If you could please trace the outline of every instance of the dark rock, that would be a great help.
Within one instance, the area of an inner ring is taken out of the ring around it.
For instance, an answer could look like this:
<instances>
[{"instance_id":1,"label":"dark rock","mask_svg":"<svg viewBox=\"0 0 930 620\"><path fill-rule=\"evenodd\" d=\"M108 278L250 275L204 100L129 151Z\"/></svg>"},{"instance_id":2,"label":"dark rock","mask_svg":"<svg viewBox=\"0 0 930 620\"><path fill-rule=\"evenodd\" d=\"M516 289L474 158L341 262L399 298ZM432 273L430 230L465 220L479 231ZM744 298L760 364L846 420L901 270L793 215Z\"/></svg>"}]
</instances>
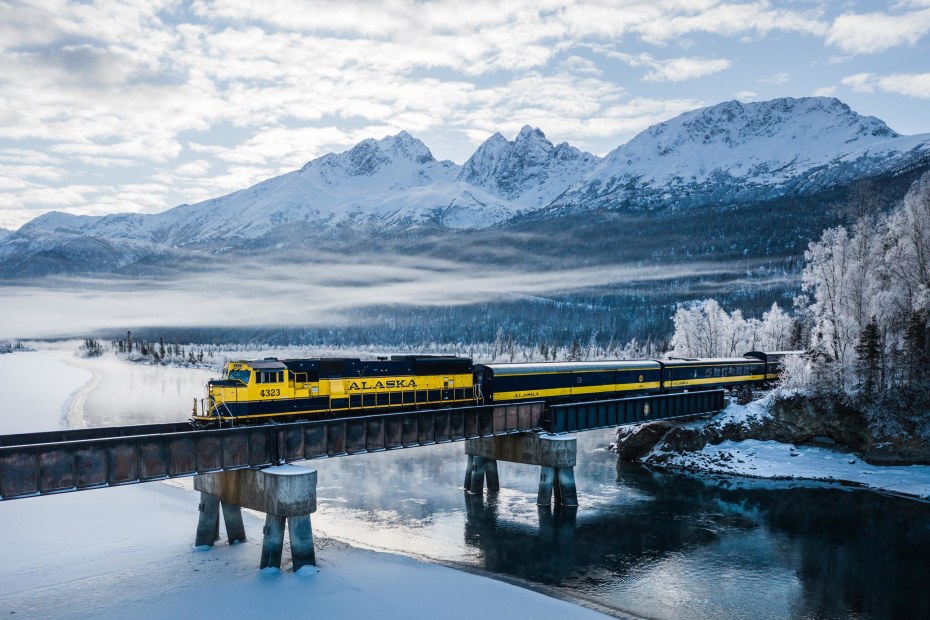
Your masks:
<instances>
[{"instance_id":1,"label":"dark rock","mask_svg":"<svg viewBox=\"0 0 930 620\"><path fill-rule=\"evenodd\" d=\"M662 438L671 427L668 422L658 422L641 425L617 428L617 451L619 459L623 461L635 461L646 455Z\"/></svg>"}]
</instances>

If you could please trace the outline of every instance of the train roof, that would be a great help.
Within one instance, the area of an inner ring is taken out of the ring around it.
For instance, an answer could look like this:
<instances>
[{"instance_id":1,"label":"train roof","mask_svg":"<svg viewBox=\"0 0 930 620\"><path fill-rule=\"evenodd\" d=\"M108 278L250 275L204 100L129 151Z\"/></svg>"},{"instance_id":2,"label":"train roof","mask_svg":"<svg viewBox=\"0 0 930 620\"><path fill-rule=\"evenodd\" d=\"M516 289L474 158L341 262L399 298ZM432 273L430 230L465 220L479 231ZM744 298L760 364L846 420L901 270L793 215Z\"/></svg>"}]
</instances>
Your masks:
<instances>
[{"instance_id":1,"label":"train roof","mask_svg":"<svg viewBox=\"0 0 930 620\"><path fill-rule=\"evenodd\" d=\"M286 365L277 359L269 358L268 359L258 360L238 360L230 362L234 364L237 363L247 365L253 369L266 371L275 370L286 370Z\"/></svg>"},{"instance_id":2,"label":"train roof","mask_svg":"<svg viewBox=\"0 0 930 620\"><path fill-rule=\"evenodd\" d=\"M487 364L477 365L488 368L496 375L568 372L648 369L658 370L660 366L658 362L650 360L615 360L611 361L573 362L549 362L494 364Z\"/></svg>"},{"instance_id":3,"label":"train roof","mask_svg":"<svg viewBox=\"0 0 930 620\"><path fill-rule=\"evenodd\" d=\"M672 358L661 360L661 363L665 366L697 366L720 365L743 364L759 364L764 362L758 358L744 357L733 357L729 358Z\"/></svg>"},{"instance_id":4,"label":"train roof","mask_svg":"<svg viewBox=\"0 0 930 620\"><path fill-rule=\"evenodd\" d=\"M402 374L462 374L471 373L472 359L463 357L431 355L397 355L389 359L365 360L358 358L336 358L292 359L278 360L274 358L267 358L260 360L237 360L228 363L245 365L256 370L267 371L289 370L293 372L318 372L320 377L356 376Z\"/></svg>"}]
</instances>

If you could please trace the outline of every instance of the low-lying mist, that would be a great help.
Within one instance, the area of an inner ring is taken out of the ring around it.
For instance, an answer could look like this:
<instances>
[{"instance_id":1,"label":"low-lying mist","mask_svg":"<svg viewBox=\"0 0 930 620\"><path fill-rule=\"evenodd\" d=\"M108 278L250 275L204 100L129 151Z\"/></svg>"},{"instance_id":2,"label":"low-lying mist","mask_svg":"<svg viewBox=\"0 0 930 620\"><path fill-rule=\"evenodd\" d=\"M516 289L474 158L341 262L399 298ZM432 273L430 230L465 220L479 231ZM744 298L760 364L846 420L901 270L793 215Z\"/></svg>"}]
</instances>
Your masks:
<instances>
[{"instance_id":1,"label":"low-lying mist","mask_svg":"<svg viewBox=\"0 0 930 620\"><path fill-rule=\"evenodd\" d=\"M276 262L271 255L258 258L229 259L224 267L181 272L155 277L57 277L0 287L0 338L55 338L150 326L171 327L328 326L344 325L348 312L370 307L420 307L455 306L580 293L597 289L629 288L641 291L670 287L684 281L725 282L740 282L755 265L750 261L726 264L703 262L659 266L603 265L539 271L516 271L490 265L392 255L370 260L321 258L314 263ZM765 282L755 278L755 287L765 286Z\"/></svg>"}]
</instances>

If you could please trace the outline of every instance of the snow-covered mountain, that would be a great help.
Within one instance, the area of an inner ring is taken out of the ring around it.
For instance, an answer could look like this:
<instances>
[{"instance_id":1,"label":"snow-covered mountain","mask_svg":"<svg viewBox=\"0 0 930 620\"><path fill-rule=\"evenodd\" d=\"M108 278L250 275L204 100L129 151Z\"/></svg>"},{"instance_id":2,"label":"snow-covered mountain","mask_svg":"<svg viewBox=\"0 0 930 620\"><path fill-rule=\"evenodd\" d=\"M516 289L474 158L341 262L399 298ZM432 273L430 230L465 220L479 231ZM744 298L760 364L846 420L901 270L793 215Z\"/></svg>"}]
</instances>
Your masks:
<instances>
[{"instance_id":1,"label":"snow-covered mountain","mask_svg":"<svg viewBox=\"0 0 930 620\"><path fill-rule=\"evenodd\" d=\"M377 227L414 225L429 221L450 229L483 227L510 217L514 209L512 205L457 179L461 167L450 161L437 161L423 143L406 132L378 140L366 139L344 153L326 155L310 162L300 169L221 198L172 210L171 218L197 224L186 228L195 232L187 238L175 238L179 243L226 237L257 238L283 225L304 222L319 226L346 224Z\"/></svg>"},{"instance_id":2,"label":"snow-covered mountain","mask_svg":"<svg viewBox=\"0 0 930 620\"><path fill-rule=\"evenodd\" d=\"M557 206L592 208L678 206L766 199L799 192L809 193L889 172L930 158L930 135L900 136L878 118L861 116L836 98L812 97L796 99L786 98L750 103L731 101L690 112L651 127L608 154L596 169L557 200Z\"/></svg>"},{"instance_id":3,"label":"snow-covered mountain","mask_svg":"<svg viewBox=\"0 0 930 620\"><path fill-rule=\"evenodd\" d=\"M151 215L123 214L95 217L49 212L11 233L0 232L0 277L73 270L109 271L178 250L305 245L311 237L348 230L358 237L422 230L438 233L520 225L514 216L544 213L543 221L593 209L638 210L663 207L684 208L813 195L825 189L847 186L857 181L930 166L930 135L900 136L877 118L860 116L836 98L787 98L746 104L733 101L689 112L649 128L602 159L564 143L554 146L538 128L524 127L512 142L495 133L461 166L449 161L437 161L424 143L405 132L378 140L366 139L347 151L317 157L298 170L262 182L229 195Z\"/></svg>"},{"instance_id":4,"label":"snow-covered mountain","mask_svg":"<svg viewBox=\"0 0 930 620\"><path fill-rule=\"evenodd\" d=\"M601 159L564 143L554 146L537 127L524 126L513 141L507 141L500 133L496 133L479 147L463 166L458 178L483 189L493 195L528 209L535 209L546 206L576 181L586 176Z\"/></svg>"}]
</instances>

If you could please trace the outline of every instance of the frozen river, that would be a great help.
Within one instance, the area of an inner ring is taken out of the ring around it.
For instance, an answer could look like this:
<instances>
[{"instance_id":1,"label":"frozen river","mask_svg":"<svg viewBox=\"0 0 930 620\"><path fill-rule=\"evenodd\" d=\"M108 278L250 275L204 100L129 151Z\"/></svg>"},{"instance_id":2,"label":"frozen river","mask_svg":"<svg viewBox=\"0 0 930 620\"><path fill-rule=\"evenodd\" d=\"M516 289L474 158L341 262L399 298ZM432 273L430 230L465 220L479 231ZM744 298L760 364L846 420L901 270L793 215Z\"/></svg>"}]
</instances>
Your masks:
<instances>
[{"instance_id":1,"label":"frozen river","mask_svg":"<svg viewBox=\"0 0 930 620\"><path fill-rule=\"evenodd\" d=\"M24 352L0 355L0 392L2 399L0 410L0 434L7 434L54 430L67 426L68 405L81 389L91 380L93 375L91 371L66 363L64 355L45 352Z\"/></svg>"}]
</instances>

